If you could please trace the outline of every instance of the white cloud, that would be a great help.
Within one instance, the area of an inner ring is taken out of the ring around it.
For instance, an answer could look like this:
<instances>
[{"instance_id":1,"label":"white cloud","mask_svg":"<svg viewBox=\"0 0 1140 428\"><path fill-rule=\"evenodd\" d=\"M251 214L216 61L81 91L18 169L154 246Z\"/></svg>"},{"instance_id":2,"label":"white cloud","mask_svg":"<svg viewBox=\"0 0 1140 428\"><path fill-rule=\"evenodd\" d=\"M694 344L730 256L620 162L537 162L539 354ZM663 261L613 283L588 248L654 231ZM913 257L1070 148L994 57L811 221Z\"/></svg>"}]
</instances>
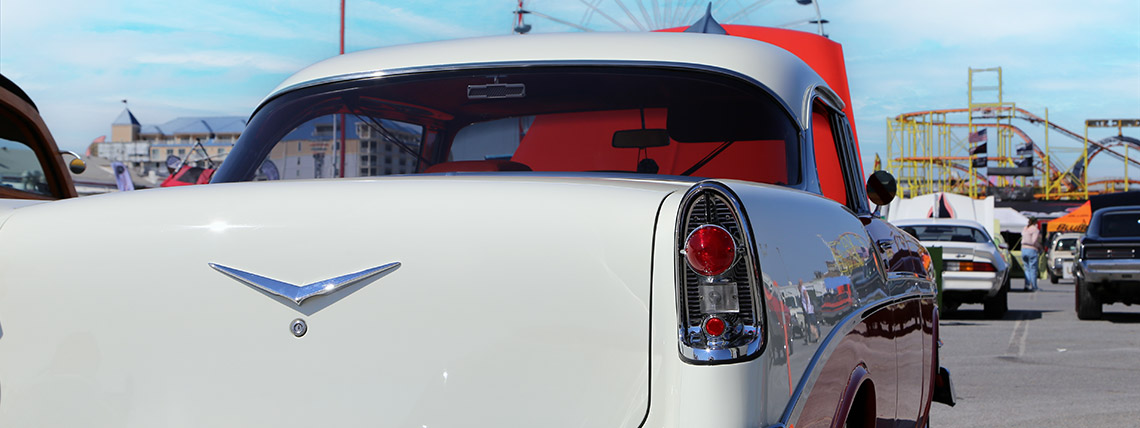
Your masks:
<instances>
[{"instance_id":1,"label":"white cloud","mask_svg":"<svg viewBox=\"0 0 1140 428\"><path fill-rule=\"evenodd\" d=\"M137 56L133 59L141 64L155 64L172 65L199 69L204 68L219 68L223 69L238 68L254 69L272 73L293 73L308 64L308 63L284 56L253 52L198 51L163 54L146 54Z\"/></svg>"}]
</instances>

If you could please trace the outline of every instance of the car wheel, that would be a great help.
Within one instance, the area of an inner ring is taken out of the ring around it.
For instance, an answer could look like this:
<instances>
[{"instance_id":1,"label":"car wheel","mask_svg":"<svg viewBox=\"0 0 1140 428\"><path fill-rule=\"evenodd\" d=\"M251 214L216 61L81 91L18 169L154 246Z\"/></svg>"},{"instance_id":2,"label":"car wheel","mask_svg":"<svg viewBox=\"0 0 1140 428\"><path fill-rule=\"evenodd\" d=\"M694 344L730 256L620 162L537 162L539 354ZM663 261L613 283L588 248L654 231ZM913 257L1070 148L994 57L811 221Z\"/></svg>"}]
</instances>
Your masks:
<instances>
[{"instance_id":1,"label":"car wheel","mask_svg":"<svg viewBox=\"0 0 1140 428\"><path fill-rule=\"evenodd\" d=\"M996 295L988 298L983 302L984 308L984 313L988 319L1002 319L1008 310L1008 301L1009 279L1007 278Z\"/></svg>"},{"instance_id":2,"label":"car wheel","mask_svg":"<svg viewBox=\"0 0 1140 428\"><path fill-rule=\"evenodd\" d=\"M1051 270L1048 270L1048 276L1050 283L1055 284L1059 283L1058 282L1058 278L1056 275L1055 276Z\"/></svg>"},{"instance_id":3,"label":"car wheel","mask_svg":"<svg viewBox=\"0 0 1140 428\"><path fill-rule=\"evenodd\" d=\"M1103 314L1103 309L1101 303L1092 295L1088 282L1076 280L1075 300L1078 319L1085 320L1093 320L1100 319Z\"/></svg>"},{"instance_id":4,"label":"car wheel","mask_svg":"<svg viewBox=\"0 0 1140 428\"><path fill-rule=\"evenodd\" d=\"M938 309L940 318L947 318L949 314L956 310L961 304L957 302L944 297L942 303L940 304Z\"/></svg>"}]
</instances>

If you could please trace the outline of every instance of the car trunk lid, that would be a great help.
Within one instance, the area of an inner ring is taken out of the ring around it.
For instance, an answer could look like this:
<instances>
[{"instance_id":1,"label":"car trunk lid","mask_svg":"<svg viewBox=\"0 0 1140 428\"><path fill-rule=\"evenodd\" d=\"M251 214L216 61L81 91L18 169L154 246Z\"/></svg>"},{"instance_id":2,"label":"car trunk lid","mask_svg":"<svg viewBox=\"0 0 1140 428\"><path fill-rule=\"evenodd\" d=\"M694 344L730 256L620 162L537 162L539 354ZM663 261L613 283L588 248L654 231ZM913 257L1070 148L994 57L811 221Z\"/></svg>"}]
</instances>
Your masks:
<instances>
[{"instance_id":1,"label":"car trunk lid","mask_svg":"<svg viewBox=\"0 0 1140 428\"><path fill-rule=\"evenodd\" d=\"M38 252L44 265L0 266L5 353L5 400L36 401L36 381L53 369L40 363L78 334L84 338L72 357L98 359L94 371L51 388L89 392L104 416L126 408L132 417L152 422L176 413L193 425L346 425L368 420L391 426L466 426L511 421L510 425L637 426L648 410L649 310L652 242L658 210L665 196L688 185L611 178L429 177L219 185L145 191L28 208L28 216L14 215L0 237L6 243L3 260L16 248ZM309 298L299 305L210 268L211 263L298 286L397 262L400 266L334 292ZM28 245L63 221L86 233L84 239L67 248ZM41 270L49 263L64 263L70 270ZM16 285L34 276L35 287ZM36 300L35 310L17 303Z\"/></svg>"}]
</instances>

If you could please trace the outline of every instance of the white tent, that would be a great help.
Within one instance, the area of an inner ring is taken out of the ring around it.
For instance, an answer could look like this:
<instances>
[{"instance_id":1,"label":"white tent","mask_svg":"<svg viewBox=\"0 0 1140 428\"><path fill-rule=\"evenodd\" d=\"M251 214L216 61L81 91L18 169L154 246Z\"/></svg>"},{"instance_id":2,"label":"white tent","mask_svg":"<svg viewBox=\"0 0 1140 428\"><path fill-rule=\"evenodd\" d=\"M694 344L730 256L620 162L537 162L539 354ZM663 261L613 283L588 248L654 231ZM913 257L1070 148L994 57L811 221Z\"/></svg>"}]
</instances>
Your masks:
<instances>
[{"instance_id":1,"label":"white tent","mask_svg":"<svg viewBox=\"0 0 1140 428\"><path fill-rule=\"evenodd\" d=\"M994 212L994 217L998 220L1002 232L1011 232L1020 233L1023 228L1028 225L1028 218L1012 208L1005 207L1001 208L996 208Z\"/></svg>"},{"instance_id":2,"label":"white tent","mask_svg":"<svg viewBox=\"0 0 1140 428\"><path fill-rule=\"evenodd\" d=\"M990 196L980 200L973 199L963 195L939 192L907 199L897 198L886 207L886 217L888 221L919 218L951 218L973 220L981 224L991 235L995 233L994 226L995 214L994 197Z\"/></svg>"}]
</instances>

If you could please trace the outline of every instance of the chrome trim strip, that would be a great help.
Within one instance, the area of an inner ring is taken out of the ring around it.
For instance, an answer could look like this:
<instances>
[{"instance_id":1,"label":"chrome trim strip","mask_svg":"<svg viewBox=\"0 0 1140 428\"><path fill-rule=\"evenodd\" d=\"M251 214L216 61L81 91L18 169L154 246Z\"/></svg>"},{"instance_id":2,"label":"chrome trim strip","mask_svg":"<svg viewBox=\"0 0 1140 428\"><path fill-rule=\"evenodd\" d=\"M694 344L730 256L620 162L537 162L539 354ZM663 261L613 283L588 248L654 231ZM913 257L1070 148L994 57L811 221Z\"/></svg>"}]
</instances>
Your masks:
<instances>
[{"instance_id":1,"label":"chrome trim strip","mask_svg":"<svg viewBox=\"0 0 1140 428\"><path fill-rule=\"evenodd\" d=\"M349 73L321 78L295 84L272 92L261 101L250 115L250 119L271 100L283 94L294 91L323 85L350 81L418 74L467 70L485 68L530 68L577 66L629 66L714 72L737 78L758 87L777 101L794 122L804 130L808 129L806 124L810 122L810 114L806 123L802 118L798 118L789 101L780 96L764 84L749 76L733 70L709 65L679 62L629 60L631 61L607 60L552 60L550 61L518 61L463 63L402 68Z\"/></svg>"},{"instance_id":2,"label":"chrome trim strip","mask_svg":"<svg viewBox=\"0 0 1140 428\"><path fill-rule=\"evenodd\" d=\"M840 115L845 115L844 111L845 103L832 89L822 84L817 83L809 86L806 90L803 100L802 110L803 109L801 120L805 123L801 123L802 129L810 129L812 108L813 101L818 98L819 100L833 109Z\"/></svg>"},{"instance_id":3,"label":"chrome trim strip","mask_svg":"<svg viewBox=\"0 0 1140 428\"><path fill-rule=\"evenodd\" d=\"M394 262L361 271L307 284L303 286L298 286L218 264L208 263L210 267L221 273L249 286L290 300L299 306L308 298L332 293L347 286L357 283L374 276L400 268L401 262Z\"/></svg>"},{"instance_id":4,"label":"chrome trim strip","mask_svg":"<svg viewBox=\"0 0 1140 428\"><path fill-rule=\"evenodd\" d=\"M793 417L798 417L802 410L803 403L800 399L812 390L809 385L814 386L820 375L817 367L830 356L839 342L835 338L842 330L844 336L851 331L857 323L861 322L875 312L895 304L919 298L932 298L931 294L918 291L912 291L907 293L884 298L863 306L860 310L851 312L832 328L815 353L805 368L804 373L792 394L784 411L779 420L779 424L791 425ZM924 278L919 278L924 281L929 281Z\"/></svg>"}]
</instances>

